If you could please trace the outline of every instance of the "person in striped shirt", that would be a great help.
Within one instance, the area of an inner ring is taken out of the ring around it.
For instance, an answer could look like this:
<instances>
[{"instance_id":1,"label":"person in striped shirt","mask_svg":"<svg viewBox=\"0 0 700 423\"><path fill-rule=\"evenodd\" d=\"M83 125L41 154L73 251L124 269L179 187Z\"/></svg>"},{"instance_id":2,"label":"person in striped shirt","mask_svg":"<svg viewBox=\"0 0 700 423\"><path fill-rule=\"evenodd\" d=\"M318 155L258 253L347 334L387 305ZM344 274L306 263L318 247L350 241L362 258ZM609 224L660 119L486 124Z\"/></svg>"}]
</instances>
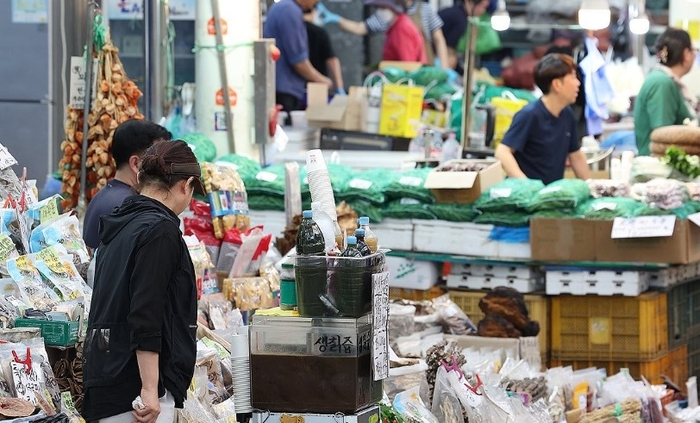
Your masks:
<instances>
[{"instance_id":1,"label":"person in striped shirt","mask_svg":"<svg viewBox=\"0 0 700 423\"><path fill-rule=\"evenodd\" d=\"M424 38L426 55L428 64L434 64L437 58L440 62L440 66L444 69L448 69L448 54L447 45L442 31L443 21L430 5L421 0L406 0L406 14L421 32ZM389 29L390 23L384 21L375 13L361 22L349 20L329 11L320 1L316 7L324 24L336 23L343 31L362 36L374 33L385 32Z\"/></svg>"}]
</instances>

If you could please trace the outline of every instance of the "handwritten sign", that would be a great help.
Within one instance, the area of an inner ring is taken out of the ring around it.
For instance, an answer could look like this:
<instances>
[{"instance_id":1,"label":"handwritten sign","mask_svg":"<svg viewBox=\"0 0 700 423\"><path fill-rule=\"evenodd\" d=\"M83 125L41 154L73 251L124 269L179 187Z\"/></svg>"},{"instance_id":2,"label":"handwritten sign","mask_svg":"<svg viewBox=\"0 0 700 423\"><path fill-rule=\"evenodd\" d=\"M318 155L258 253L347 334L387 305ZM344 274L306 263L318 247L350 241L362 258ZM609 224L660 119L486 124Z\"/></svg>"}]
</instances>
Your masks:
<instances>
[{"instance_id":1,"label":"handwritten sign","mask_svg":"<svg viewBox=\"0 0 700 423\"><path fill-rule=\"evenodd\" d=\"M5 261L10 255L14 251L16 251L15 246L13 242L10 237L6 234L0 234L0 261Z\"/></svg>"},{"instance_id":2,"label":"handwritten sign","mask_svg":"<svg viewBox=\"0 0 700 423\"><path fill-rule=\"evenodd\" d=\"M32 367L28 372L28 368L25 364L12 361L10 365L17 398L21 398L31 402L36 406L38 402L33 392L42 392L43 374L38 373L35 367Z\"/></svg>"},{"instance_id":3,"label":"handwritten sign","mask_svg":"<svg viewBox=\"0 0 700 423\"><path fill-rule=\"evenodd\" d=\"M55 198L50 198L40 209L40 223L44 223L50 220L59 216L58 203Z\"/></svg>"},{"instance_id":4,"label":"handwritten sign","mask_svg":"<svg viewBox=\"0 0 700 423\"><path fill-rule=\"evenodd\" d=\"M389 350L388 339L389 303L389 273L385 272L373 275L373 343L373 356L374 380L381 380L387 378L389 374Z\"/></svg>"},{"instance_id":5,"label":"handwritten sign","mask_svg":"<svg viewBox=\"0 0 700 423\"><path fill-rule=\"evenodd\" d=\"M85 104L85 95L86 87L85 82L86 76L85 61L83 57L79 56L72 56L70 63L70 73L69 96L69 107L75 109L83 109ZM96 79L97 73L93 71L93 76L92 87L96 87ZM93 63L93 69L97 69L98 65L97 59L95 59ZM95 90L93 88L91 98L94 99L95 94Z\"/></svg>"},{"instance_id":6,"label":"handwritten sign","mask_svg":"<svg viewBox=\"0 0 700 423\"><path fill-rule=\"evenodd\" d=\"M17 160L14 157L4 145L0 144L0 169L2 170L6 169L11 166L18 164Z\"/></svg>"},{"instance_id":7,"label":"handwritten sign","mask_svg":"<svg viewBox=\"0 0 700 423\"><path fill-rule=\"evenodd\" d=\"M611 239L643 238L656 237L667 237L672 236L675 226L676 218L673 214L668 216L644 216L632 218L615 218L613 224Z\"/></svg>"}]
</instances>

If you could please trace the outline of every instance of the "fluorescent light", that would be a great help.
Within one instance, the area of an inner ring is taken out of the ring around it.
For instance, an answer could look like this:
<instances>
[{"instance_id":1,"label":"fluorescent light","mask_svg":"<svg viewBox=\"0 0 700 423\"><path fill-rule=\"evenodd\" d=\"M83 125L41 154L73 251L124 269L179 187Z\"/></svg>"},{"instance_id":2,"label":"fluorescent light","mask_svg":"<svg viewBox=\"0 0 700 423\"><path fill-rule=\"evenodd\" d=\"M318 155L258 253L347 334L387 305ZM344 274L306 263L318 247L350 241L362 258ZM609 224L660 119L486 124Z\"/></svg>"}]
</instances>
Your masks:
<instances>
[{"instance_id":1,"label":"fluorescent light","mask_svg":"<svg viewBox=\"0 0 700 423\"><path fill-rule=\"evenodd\" d=\"M650 28L650 24L649 19L645 12L634 18L629 21L629 26L630 30L633 34L642 35L648 33Z\"/></svg>"},{"instance_id":2,"label":"fluorescent light","mask_svg":"<svg viewBox=\"0 0 700 423\"><path fill-rule=\"evenodd\" d=\"M597 30L607 28L610 23L611 13L607 0L583 0L578 15L579 24L582 28L590 30Z\"/></svg>"},{"instance_id":3,"label":"fluorescent light","mask_svg":"<svg viewBox=\"0 0 700 423\"><path fill-rule=\"evenodd\" d=\"M499 31L503 31L508 29L510 25L510 17L508 12L506 8L505 0L498 0L497 9L491 17L491 25L494 30Z\"/></svg>"}]
</instances>

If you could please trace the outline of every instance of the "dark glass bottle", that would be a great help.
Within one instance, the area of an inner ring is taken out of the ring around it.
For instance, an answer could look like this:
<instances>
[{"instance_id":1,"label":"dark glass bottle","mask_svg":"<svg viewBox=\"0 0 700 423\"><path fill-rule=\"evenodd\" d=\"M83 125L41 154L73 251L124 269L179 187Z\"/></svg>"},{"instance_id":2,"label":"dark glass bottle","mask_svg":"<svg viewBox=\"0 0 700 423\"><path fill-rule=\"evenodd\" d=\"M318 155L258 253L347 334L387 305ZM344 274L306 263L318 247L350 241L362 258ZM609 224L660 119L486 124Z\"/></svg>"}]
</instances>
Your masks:
<instances>
[{"instance_id":1,"label":"dark glass bottle","mask_svg":"<svg viewBox=\"0 0 700 423\"><path fill-rule=\"evenodd\" d=\"M368 256L372 254L372 252L368 245L365 242L365 230L361 228L355 230L355 236L357 240L357 248L363 256Z\"/></svg>"}]
</instances>

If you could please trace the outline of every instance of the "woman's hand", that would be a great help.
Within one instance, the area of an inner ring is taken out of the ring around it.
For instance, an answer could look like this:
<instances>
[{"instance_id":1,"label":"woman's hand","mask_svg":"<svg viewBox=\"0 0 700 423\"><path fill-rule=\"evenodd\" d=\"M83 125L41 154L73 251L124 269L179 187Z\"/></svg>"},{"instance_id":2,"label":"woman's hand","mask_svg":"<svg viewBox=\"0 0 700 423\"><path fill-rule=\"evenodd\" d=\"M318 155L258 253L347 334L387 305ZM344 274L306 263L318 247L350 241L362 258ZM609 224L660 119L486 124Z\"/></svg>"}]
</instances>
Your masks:
<instances>
[{"instance_id":1,"label":"woman's hand","mask_svg":"<svg viewBox=\"0 0 700 423\"><path fill-rule=\"evenodd\" d=\"M144 406L143 408L137 407L133 413L135 419L134 423L155 423L160 413L160 404L157 390L144 389L142 388L140 396Z\"/></svg>"}]
</instances>

